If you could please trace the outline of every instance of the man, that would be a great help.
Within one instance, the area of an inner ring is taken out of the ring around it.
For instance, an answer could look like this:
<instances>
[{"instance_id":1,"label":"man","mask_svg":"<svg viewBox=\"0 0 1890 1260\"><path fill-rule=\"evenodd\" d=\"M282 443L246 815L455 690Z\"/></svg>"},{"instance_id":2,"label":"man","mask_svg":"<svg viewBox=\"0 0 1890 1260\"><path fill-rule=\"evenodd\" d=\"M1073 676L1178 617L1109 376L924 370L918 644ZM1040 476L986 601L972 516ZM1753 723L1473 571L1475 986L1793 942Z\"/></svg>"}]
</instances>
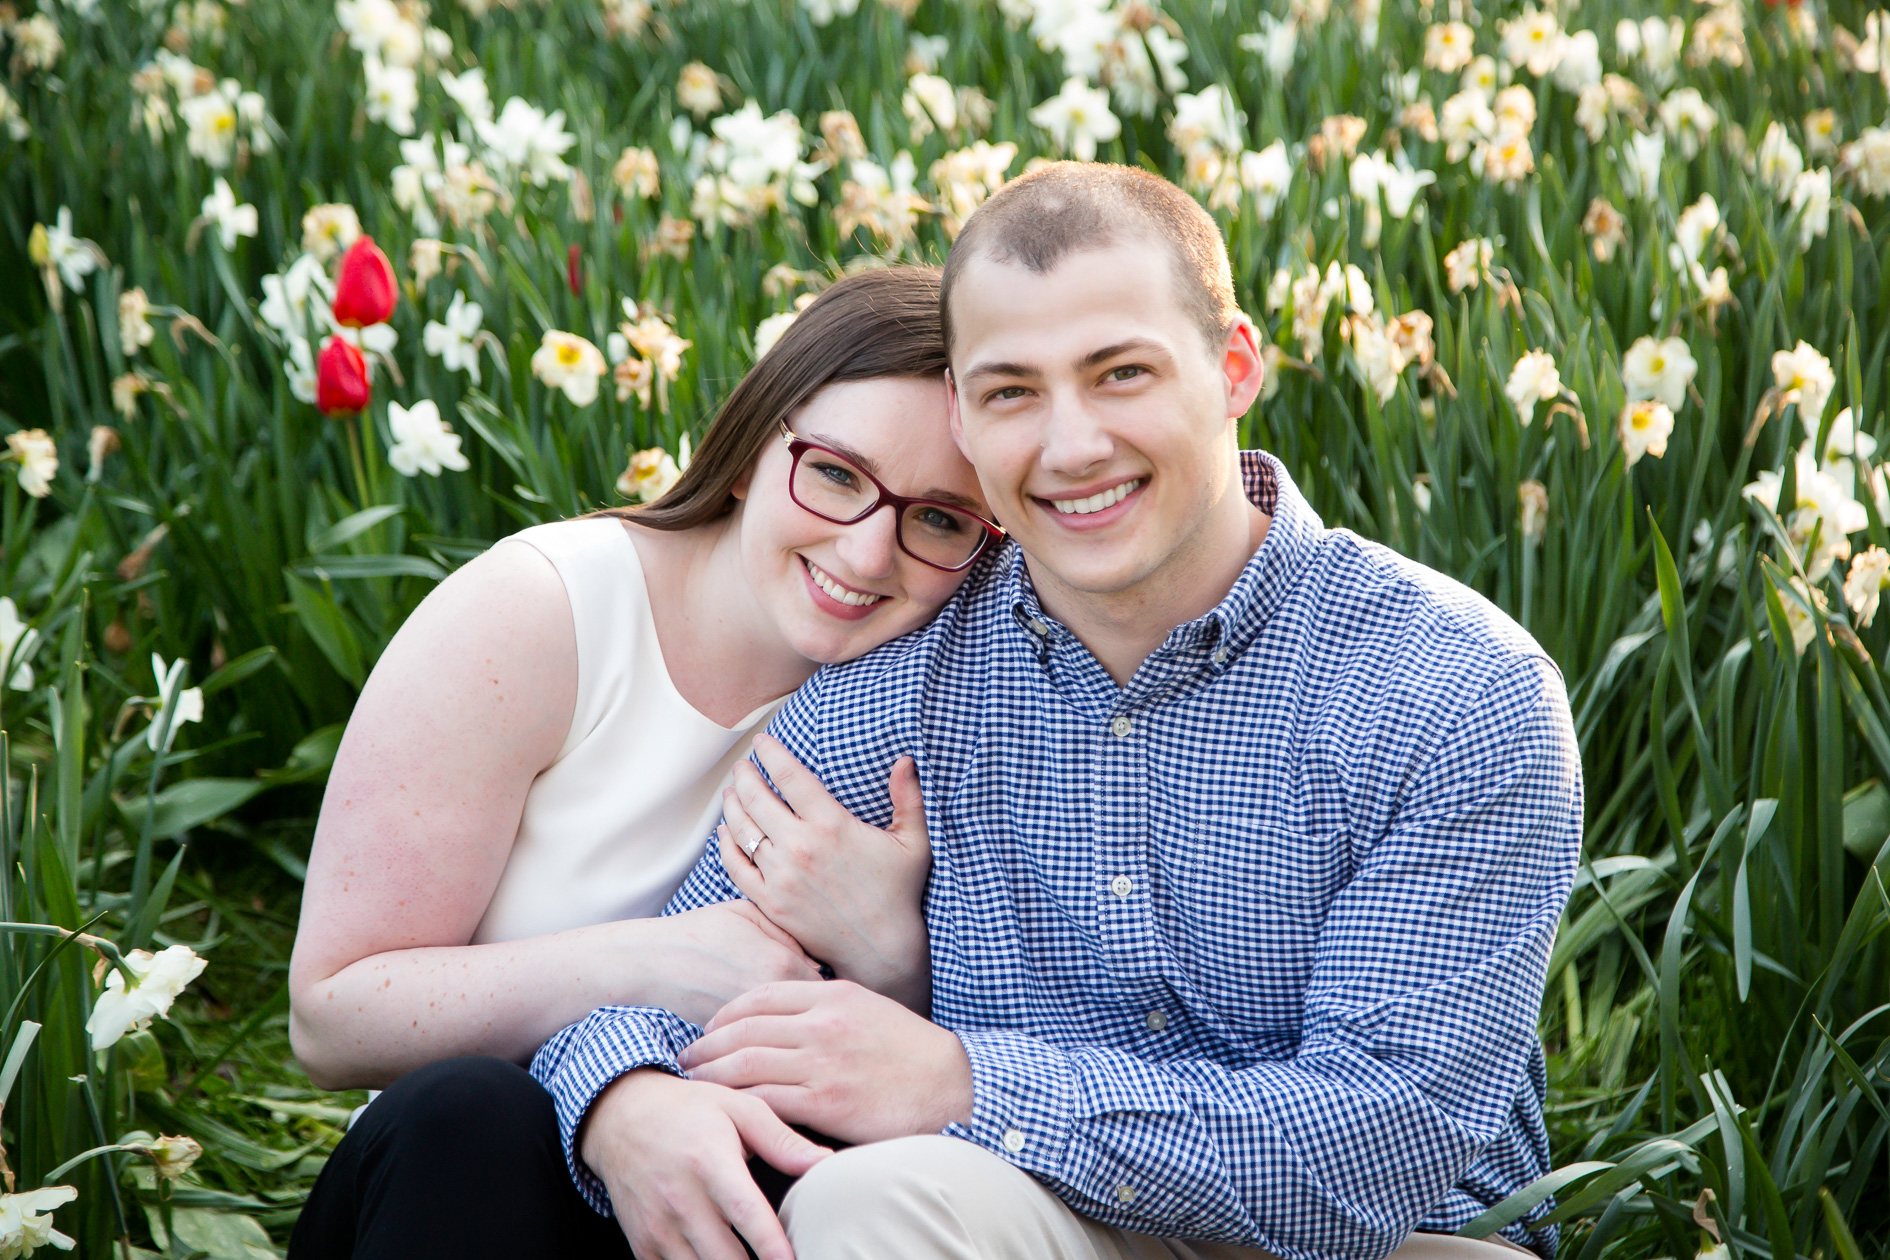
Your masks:
<instances>
[{"instance_id":1,"label":"man","mask_svg":"<svg viewBox=\"0 0 1890 1260\"><path fill-rule=\"evenodd\" d=\"M1237 448L1237 424L1261 390L1263 367L1254 327L1236 308L1224 245L1210 217L1171 184L1129 168L1058 163L1012 182L975 213L950 251L943 300L955 436L1017 546L978 572L932 627L813 680L784 708L760 754L787 803L750 791L671 908L739 895L723 868L760 879L805 835L889 823L888 767L916 758L930 830L931 1020L849 983L771 985L734 1001L704 1031L660 1010L607 1007L547 1043L532 1068L552 1092L578 1187L599 1211L613 1206L643 1260L740 1258L739 1233L761 1258L1282 1256L1292 1260L1502 1255L1501 1244L1442 1238L1547 1170L1543 1060L1534 1028L1547 958L1575 865L1582 814L1578 756L1557 670L1520 629L1469 590L1348 533L1325 530L1276 460ZM748 1151L801 1178L775 1219L742 1163ZM1552 1254L1555 1233L1517 1222L1509 1242ZM868 1145L829 1155L782 1122Z\"/></svg>"}]
</instances>

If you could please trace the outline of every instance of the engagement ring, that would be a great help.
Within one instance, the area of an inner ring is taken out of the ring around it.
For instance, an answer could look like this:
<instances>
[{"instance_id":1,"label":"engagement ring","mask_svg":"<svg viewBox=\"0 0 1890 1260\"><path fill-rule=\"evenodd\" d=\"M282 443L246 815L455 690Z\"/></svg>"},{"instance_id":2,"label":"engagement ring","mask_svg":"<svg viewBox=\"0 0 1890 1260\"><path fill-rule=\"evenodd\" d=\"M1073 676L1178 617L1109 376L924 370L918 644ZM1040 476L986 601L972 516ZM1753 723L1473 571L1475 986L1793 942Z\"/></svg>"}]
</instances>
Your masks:
<instances>
[{"instance_id":1,"label":"engagement ring","mask_svg":"<svg viewBox=\"0 0 1890 1260\"><path fill-rule=\"evenodd\" d=\"M755 839L742 847L745 855L752 862L755 854L765 836Z\"/></svg>"}]
</instances>

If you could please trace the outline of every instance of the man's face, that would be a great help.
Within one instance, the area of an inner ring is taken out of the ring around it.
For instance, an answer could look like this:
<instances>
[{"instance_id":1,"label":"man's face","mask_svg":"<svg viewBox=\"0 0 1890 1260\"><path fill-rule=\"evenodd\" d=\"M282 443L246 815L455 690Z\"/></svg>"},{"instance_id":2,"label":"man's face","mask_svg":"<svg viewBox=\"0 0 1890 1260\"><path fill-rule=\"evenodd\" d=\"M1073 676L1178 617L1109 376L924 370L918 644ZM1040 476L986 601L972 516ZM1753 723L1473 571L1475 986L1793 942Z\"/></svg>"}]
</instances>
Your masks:
<instances>
[{"instance_id":1,"label":"man's face","mask_svg":"<svg viewBox=\"0 0 1890 1260\"><path fill-rule=\"evenodd\" d=\"M1147 236L1132 236L1112 245L1068 256L1045 275L980 256L967 265L953 295L952 433L975 468L995 518L1019 541L1038 572L1082 595L1125 593L1201 544L1210 521L1239 492L1235 424L1259 392L1261 370L1251 326L1242 318L1223 344L1210 348L1198 322L1180 305L1171 249Z\"/></svg>"}]
</instances>

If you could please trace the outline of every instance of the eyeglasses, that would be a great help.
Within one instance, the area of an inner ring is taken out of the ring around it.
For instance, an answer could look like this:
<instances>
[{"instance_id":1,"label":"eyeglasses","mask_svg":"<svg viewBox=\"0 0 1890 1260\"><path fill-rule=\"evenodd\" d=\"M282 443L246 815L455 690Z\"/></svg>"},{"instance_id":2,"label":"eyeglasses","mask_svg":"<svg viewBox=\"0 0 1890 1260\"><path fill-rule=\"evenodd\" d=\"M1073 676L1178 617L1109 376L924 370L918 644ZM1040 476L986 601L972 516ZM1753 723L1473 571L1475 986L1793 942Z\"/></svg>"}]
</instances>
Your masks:
<instances>
[{"instance_id":1,"label":"eyeglasses","mask_svg":"<svg viewBox=\"0 0 1890 1260\"><path fill-rule=\"evenodd\" d=\"M841 525L859 523L886 505L895 509L895 538L902 551L926 565L947 572L958 572L968 567L1004 534L1002 528L963 508L936 500L909 498L891 493L879 480L848 457L798 437L782 422L782 435L794 460L789 485L792 501L819 518Z\"/></svg>"}]
</instances>

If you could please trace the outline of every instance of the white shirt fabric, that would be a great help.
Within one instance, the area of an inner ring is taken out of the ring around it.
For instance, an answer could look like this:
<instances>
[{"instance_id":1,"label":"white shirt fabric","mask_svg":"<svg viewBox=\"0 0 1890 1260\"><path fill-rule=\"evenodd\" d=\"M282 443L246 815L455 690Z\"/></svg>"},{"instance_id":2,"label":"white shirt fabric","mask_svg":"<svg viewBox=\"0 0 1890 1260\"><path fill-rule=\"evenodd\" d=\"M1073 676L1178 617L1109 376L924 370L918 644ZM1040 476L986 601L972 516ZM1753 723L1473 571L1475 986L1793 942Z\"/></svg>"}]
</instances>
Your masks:
<instances>
[{"instance_id":1,"label":"white shirt fabric","mask_svg":"<svg viewBox=\"0 0 1890 1260\"><path fill-rule=\"evenodd\" d=\"M531 527L499 543L531 545L555 566L571 603L578 656L577 696L572 725L557 759L538 776L527 793L515 844L472 943L514 940L620 919L657 916L693 866L721 812L720 790L782 701L769 702L728 729L699 712L675 689L658 641L643 570L629 531L617 518L589 518Z\"/></svg>"}]
</instances>

